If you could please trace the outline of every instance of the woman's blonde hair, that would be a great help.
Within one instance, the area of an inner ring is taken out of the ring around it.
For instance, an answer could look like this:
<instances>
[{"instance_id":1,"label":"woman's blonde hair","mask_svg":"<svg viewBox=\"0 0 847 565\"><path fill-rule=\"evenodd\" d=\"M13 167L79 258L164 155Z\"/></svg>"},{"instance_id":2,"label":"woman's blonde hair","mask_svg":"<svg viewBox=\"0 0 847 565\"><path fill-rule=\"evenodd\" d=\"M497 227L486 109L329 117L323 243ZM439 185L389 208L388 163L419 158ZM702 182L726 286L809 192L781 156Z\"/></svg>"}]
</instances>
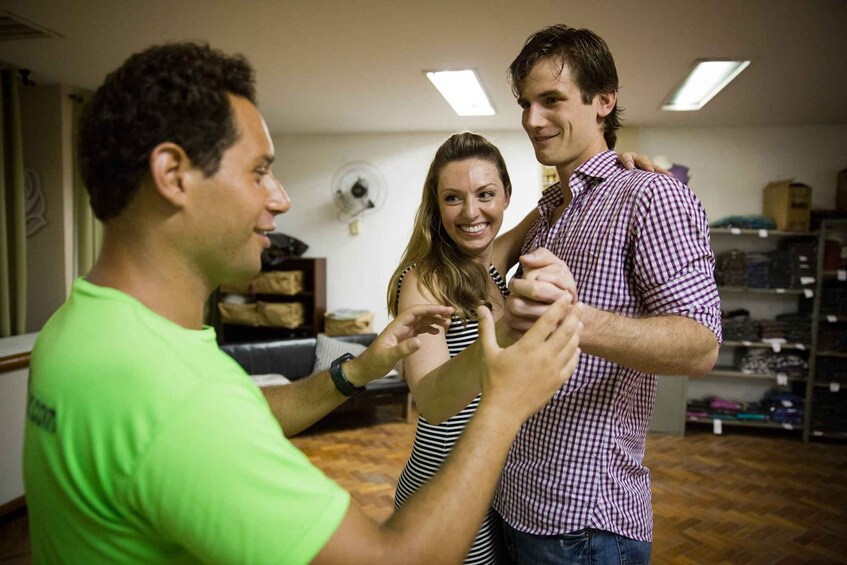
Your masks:
<instances>
[{"instance_id":1,"label":"woman's blonde hair","mask_svg":"<svg viewBox=\"0 0 847 565\"><path fill-rule=\"evenodd\" d=\"M398 312L399 290L398 286L402 275L411 266L416 267L419 289L428 291L439 303L455 307L455 315L466 320L474 318L477 306L487 303L485 291L488 287L488 272L461 251L445 231L441 221L438 202L438 181L443 168L449 163L473 158L485 160L496 166L507 196L511 195L511 184L506 165L499 150L483 136L468 132L451 135L438 149L429 169L423 189L421 202L415 218L412 234L399 265L390 279L387 291L387 303L389 312L395 317Z\"/></svg>"}]
</instances>

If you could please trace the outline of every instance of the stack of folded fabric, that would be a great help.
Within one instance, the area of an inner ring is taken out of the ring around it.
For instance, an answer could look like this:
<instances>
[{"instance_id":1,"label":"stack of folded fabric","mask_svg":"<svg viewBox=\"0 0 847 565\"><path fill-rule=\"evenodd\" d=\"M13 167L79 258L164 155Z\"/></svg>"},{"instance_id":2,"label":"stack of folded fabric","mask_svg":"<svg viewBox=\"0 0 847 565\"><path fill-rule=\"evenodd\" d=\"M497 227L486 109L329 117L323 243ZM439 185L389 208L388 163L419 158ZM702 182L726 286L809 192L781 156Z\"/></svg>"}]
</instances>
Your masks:
<instances>
[{"instance_id":1,"label":"stack of folded fabric","mask_svg":"<svg viewBox=\"0 0 847 565\"><path fill-rule=\"evenodd\" d=\"M758 341L760 338L760 327L759 322L750 318L749 311L745 309L741 309L722 313L723 336L724 340L731 341Z\"/></svg>"},{"instance_id":2,"label":"stack of folded fabric","mask_svg":"<svg viewBox=\"0 0 847 565\"><path fill-rule=\"evenodd\" d=\"M805 379L808 375L808 362L802 356L792 353L772 353L769 360L769 369L772 374L783 374L792 378Z\"/></svg>"},{"instance_id":3,"label":"stack of folded fabric","mask_svg":"<svg viewBox=\"0 0 847 565\"><path fill-rule=\"evenodd\" d=\"M737 250L733 250L719 254L716 258L716 269L715 273L716 281L719 286L745 286L747 283L747 266L745 253Z\"/></svg>"},{"instance_id":4,"label":"stack of folded fabric","mask_svg":"<svg viewBox=\"0 0 847 565\"><path fill-rule=\"evenodd\" d=\"M803 239L791 239L782 241L782 248L787 254L789 258L788 263L790 267L790 283L786 288L814 288L814 281L816 268L815 265L817 254L817 247L813 240ZM803 283L804 280L808 281L812 278L812 282Z\"/></svg>"},{"instance_id":5,"label":"stack of folded fabric","mask_svg":"<svg viewBox=\"0 0 847 565\"><path fill-rule=\"evenodd\" d=\"M786 339L787 329L787 323L780 320L762 320L759 322L760 326L761 340Z\"/></svg>"},{"instance_id":6,"label":"stack of folded fabric","mask_svg":"<svg viewBox=\"0 0 847 565\"><path fill-rule=\"evenodd\" d=\"M771 288L769 271L771 260L769 254L753 253L746 253L747 273L747 286L751 288L759 288L757 289Z\"/></svg>"},{"instance_id":7,"label":"stack of folded fabric","mask_svg":"<svg viewBox=\"0 0 847 565\"><path fill-rule=\"evenodd\" d=\"M708 418L709 414L708 410L709 406L709 400L699 400L693 399L688 401L687 405L686 414L687 418Z\"/></svg>"},{"instance_id":8,"label":"stack of folded fabric","mask_svg":"<svg viewBox=\"0 0 847 565\"><path fill-rule=\"evenodd\" d=\"M766 254L768 258L767 275L767 288L792 288L792 275L794 271L793 264L794 257L788 251L782 250L776 250Z\"/></svg>"},{"instance_id":9,"label":"stack of folded fabric","mask_svg":"<svg viewBox=\"0 0 847 565\"><path fill-rule=\"evenodd\" d=\"M756 349L746 350L742 348L737 348L735 354L735 367L746 374L773 375L783 374L789 377L805 379L808 374L808 361L795 353L776 352L764 349Z\"/></svg>"},{"instance_id":10,"label":"stack of folded fabric","mask_svg":"<svg viewBox=\"0 0 847 565\"><path fill-rule=\"evenodd\" d=\"M777 224L769 217L761 215L732 215L720 219L712 223L710 227L717 228L730 228L753 229L775 229Z\"/></svg>"},{"instance_id":11,"label":"stack of folded fabric","mask_svg":"<svg viewBox=\"0 0 847 565\"><path fill-rule=\"evenodd\" d=\"M760 403L743 403L741 410L736 414L737 419L747 421L764 421L768 419L768 410Z\"/></svg>"},{"instance_id":12,"label":"stack of folded fabric","mask_svg":"<svg viewBox=\"0 0 847 565\"><path fill-rule=\"evenodd\" d=\"M715 397L709 401L708 417L712 419L737 419L737 415L742 410L742 404L732 401Z\"/></svg>"},{"instance_id":13,"label":"stack of folded fabric","mask_svg":"<svg viewBox=\"0 0 847 565\"><path fill-rule=\"evenodd\" d=\"M737 348L735 351L735 365L737 369L747 374L770 374L769 355L771 351L763 349L753 349L747 350L743 348Z\"/></svg>"},{"instance_id":14,"label":"stack of folded fabric","mask_svg":"<svg viewBox=\"0 0 847 565\"><path fill-rule=\"evenodd\" d=\"M769 419L774 422L788 424L802 424L804 413L804 401L800 396L788 393L774 393L765 398L763 402L763 406L768 409Z\"/></svg>"},{"instance_id":15,"label":"stack of folded fabric","mask_svg":"<svg viewBox=\"0 0 847 565\"><path fill-rule=\"evenodd\" d=\"M811 344L811 318L807 315L790 313L777 315L776 319L786 324L785 337L787 341L792 343Z\"/></svg>"}]
</instances>

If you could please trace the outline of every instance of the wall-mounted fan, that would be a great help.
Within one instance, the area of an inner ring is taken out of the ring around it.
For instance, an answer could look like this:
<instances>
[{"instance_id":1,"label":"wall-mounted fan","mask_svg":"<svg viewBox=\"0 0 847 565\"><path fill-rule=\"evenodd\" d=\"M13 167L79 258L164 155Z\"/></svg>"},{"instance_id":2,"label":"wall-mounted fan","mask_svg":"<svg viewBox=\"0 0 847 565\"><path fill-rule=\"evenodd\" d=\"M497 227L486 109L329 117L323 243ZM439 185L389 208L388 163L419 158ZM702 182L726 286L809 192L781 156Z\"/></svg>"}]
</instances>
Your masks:
<instances>
[{"instance_id":1,"label":"wall-mounted fan","mask_svg":"<svg viewBox=\"0 0 847 565\"><path fill-rule=\"evenodd\" d=\"M339 210L338 220L343 222L348 223L360 217L374 212L381 206L385 199L386 185L384 177L374 165L363 161L355 161L344 165L334 175L331 188L333 200Z\"/></svg>"}]
</instances>

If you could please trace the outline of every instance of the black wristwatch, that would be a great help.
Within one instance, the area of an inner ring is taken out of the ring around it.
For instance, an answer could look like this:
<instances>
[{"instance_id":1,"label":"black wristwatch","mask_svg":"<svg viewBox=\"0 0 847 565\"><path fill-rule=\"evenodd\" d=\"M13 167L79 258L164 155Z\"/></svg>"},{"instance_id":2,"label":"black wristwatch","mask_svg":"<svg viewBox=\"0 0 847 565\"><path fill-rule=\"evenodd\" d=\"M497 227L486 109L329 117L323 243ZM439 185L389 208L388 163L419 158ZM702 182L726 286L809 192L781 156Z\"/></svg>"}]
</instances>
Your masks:
<instances>
[{"instance_id":1,"label":"black wristwatch","mask_svg":"<svg viewBox=\"0 0 847 565\"><path fill-rule=\"evenodd\" d=\"M365 391L365 387L356 387L346 379L342 371L341 364L354 358L351 353L345 353L332 362L329 370L332 381L339 392L345 396L349 397L353 397Z\"/></svg>"}]
</instances>

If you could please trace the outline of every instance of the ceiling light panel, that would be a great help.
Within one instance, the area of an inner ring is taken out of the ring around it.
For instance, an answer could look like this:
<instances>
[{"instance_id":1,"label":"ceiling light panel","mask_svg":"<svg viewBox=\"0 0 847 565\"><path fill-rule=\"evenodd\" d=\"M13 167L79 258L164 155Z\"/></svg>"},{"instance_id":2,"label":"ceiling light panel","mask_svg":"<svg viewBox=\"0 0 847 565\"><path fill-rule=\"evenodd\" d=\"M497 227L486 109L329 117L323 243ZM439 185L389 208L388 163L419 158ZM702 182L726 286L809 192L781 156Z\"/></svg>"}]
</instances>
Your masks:
<instances>
[{"instance_id":1,"label":"ceiling light panel","mask_svg":"<svg viewBox=\"0 0 847 565\"><path fill-rule=\"evenodd\" d=\"M698 60L695 64L688 76L677 89L670 94L663 105L661 110L672 111L695 111L700 109L735 78L750 64L750 60Z\"/></svg>"},{"instance_id":2,"label":"ceiling light panel","mask_svg":"<svg viewBox=\"0 0 847 565\"><path fill-rule=\"evenodd\" d=\"M430 80L459 116L490 116L495 114L494 108L474 70L455 70L451 71L442 71L426 72L426 76Z\"/></svg>"}]
</instances>

